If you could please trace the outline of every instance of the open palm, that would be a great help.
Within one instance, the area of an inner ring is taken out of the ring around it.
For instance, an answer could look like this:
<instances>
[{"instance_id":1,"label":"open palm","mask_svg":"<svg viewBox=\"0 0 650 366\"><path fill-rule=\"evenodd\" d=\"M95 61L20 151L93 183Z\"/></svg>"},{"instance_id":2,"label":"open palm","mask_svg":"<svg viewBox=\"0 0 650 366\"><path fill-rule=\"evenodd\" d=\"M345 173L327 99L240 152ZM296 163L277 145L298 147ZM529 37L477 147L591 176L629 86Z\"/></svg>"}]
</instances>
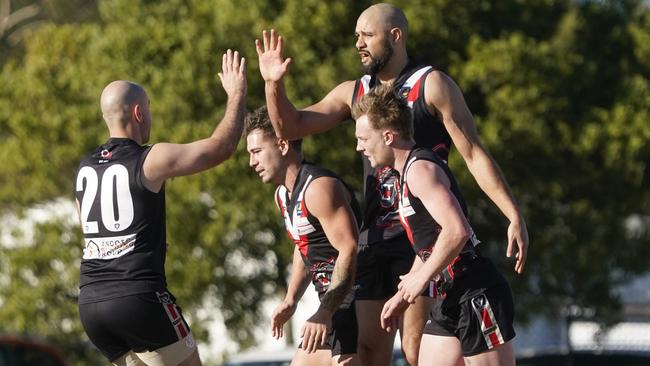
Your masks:
<instances>
[{"instance_id":1,"label":"open palm","mask_svg":"<svg viewBox=\"0 0 650 366\"><path fill-rule=\"evenodd\" d=\"M283 51L284 39L272 29L269 34L266 30L263 31L262 40L256 39L255 44L259 59L259 66L261 74L264 80L278 82L286 73L292 58L283 59Z\"/></svg>"}]
</instances>

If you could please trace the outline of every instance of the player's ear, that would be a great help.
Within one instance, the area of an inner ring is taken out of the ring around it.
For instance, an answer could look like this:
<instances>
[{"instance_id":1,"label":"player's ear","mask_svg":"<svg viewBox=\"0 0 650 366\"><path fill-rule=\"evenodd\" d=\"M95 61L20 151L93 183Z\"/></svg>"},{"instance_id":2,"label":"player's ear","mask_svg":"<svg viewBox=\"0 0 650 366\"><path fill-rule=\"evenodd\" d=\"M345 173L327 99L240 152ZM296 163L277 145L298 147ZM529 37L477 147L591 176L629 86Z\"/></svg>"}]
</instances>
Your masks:
<instances>
[{"instance_id":1,"label":"player's ear","mask_svg":"<svg viewBox=\"0 0 650 366\"><path fill-rule=\"evenodd\" d=\"M398 42L403 40L404 34L401 28L393 28L389 31L390 39L393 43L398 43Z\"/></svg>"},{"instance_id":2,"label":"player's ear","mask_svg":"<svg viewBox=\"0 0 650 366\"><path fill-rule=\"evenodd\" d=\"M388 146L392 144L395 138L393 131L389 130L384 130L382 133L382 137L386 146Z\"/></svg>"},{"instance_id":3,"label":"player's ear","mask_svg":"<svg viewBox=\"0 0 650 366\"><path fill-rule=\"evenodd\" d=\"M283 156L286 156L289 150L290 145L288 140L284 139L278 139L278 147L281 152Z\"/></svg>"},{"instance_id":4,"label":"player's ear","mask_svg":"<svg viewBox=\"0 0 650 366\"><path fill-rule=\"evenodd\" d=\"M135 104L135 106L133 108L133 119L138 122L141 123L144 121L142 111L140 104Z\"/></svg>"}]
</instances>

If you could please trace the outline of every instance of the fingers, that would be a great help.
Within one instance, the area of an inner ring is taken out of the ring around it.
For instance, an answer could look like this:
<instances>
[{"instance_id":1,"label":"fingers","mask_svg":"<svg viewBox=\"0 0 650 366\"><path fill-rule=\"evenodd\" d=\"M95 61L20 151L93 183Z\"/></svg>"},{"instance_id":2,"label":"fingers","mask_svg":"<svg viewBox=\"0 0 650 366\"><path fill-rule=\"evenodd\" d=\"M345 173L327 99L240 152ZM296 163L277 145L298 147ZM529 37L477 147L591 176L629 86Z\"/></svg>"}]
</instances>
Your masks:
<instances>
[{"instance_id":1,"label":"fingers","mask_svg":"<svg viewBox=\"0 0 650 366\"><path fill-rule=\"evenodd\" d=\"M272 319L272 336L276 339L280 339L283 335L283 323L279 322L274 319Z\"/></svg>"},{"instance_id":2,"label":"fingers","mask_svg":"<svg viewBox=\"0 0 650 366\"><path fill-rule=\"evenodd\" d=\"M511 257L513 253L513 249L515 244L515 239L514 235L509 235L507 249L506 255L509 259Z\"/></svg>"},{"instance_id":3,"label":"fingers","mask_svg":"<svg viewBox=\"0 0 650 366\"><path fill-rule=\"evenodd\" d=\"M284 45L284 40L282 36L279 36L275 29L271 29L268 33L266 29L262 31L262 41L255 39L256 49L259 55L265 52L272 51L278 51L282 52Z\"/></svg>"},{"instance_id":4,"label":"fingers","mask_svg":"<svg viewBox=\"0 0 650 366\"><path fill-rule=\"evenodd\" d=\"M258 56L261 56L263 54L264 50L262 44L262 42L258 39L256 39L255 42L256 49Z\"/></svg>"},{"instance_id":5,"label":"fingers","mask_svg":"<svg viewBox=\"0 0 650 366\"><path fill-rule=\"evenodd\" d=\"M234 51L232 58L231 67L231 71L239 71L240 60L239 53L238 51Z\"/></svg>"},{"instance_id":6,"label":"fingers","mask_svg":"<svg viewBox=\"0 0 650 366\"><path fill-rule=\"evenodd\" d=\"M311 328L307 326L304 330L304 333L302 339L302 349L308 353L312 353L315 346L314 335Z\"/></svg>"},{"instance_id":7,"label":"fingers","mask_svg":"<svg viewBox=\"0 0 650 366\"><path fill-rule=\"evenodd\" d=\"M276 50L276 49L278 42L276 31L273 29L271 29L270 44L270 49L272 50Z\"/></svg>"},{"instance_id":8,"label":"fingers","mask_svg":"<svg viewBox=\"0 0 650 366\"><path fill-rule=\"evenodd\" d=\"M392 311L391 311L389 303L386 303L383 308L380 317L380 322L382 329L387 330L385 331L390 332L390 328L391 324L390 323L390 319Z\"/></svg>"},{"instance_id":9,"label":"fingers","mask_svg":"<svg viewBox=\"0 0 650 366\"><path fill-rule=\"evenodd\" d=\"M274 326L272 329L272 334L273 338L278 339L280 339L283 335L283 327Z\"/></svg>"},{"instance_id":10,"label":"fingers","mask_svg":"<svg viewBox=\"0 0 650 366\"><path fill-rule=\"evenodd\" d=\"M262 34L263 42L263 48L265 52L269 50L269 40L268 35L266 30L263 30Z\"/></svg>"},{"instance_id":11,"label":"fingers","mask_svg":"<svg viewBox=\"0 0 650 366\"><path fill-rule=\"evenodd\" d=\"M524 266L527 258L527 245L523 241L519 241L518 251L517 256L516 266L515 268L516 272L520 274L523 273Z\"/></svg>"},{"instance_id":12,"label":"fingers","mask_svg":"<svg viewBox=\"0 0 650 366\"><path fill-rule=\"evenodd\" d=\"M242 76L246 75L245 74L246 59L243 56L241 59L241 62L239 66L239 74Z\"/></svg>"},{"instance_id":13,"label":"fingers","mask_svg":"<svg viewBox=\"0 0 650 366\"><path fill-rule=\"evenodd\" d=\"M277 49L280 53L281 54L283 50L284 44L284 38L282 36L278 36L277 39Z\"/></svg>"},{"instance_id":14,"label":"fingers","mask_svg":"<svg viewBox=\"0 0 650 366\"><path fill-rule=\"evenodd\" d=\"M226 75L233 74L243 77L245 76L246 60L245 58L240 56L239 52L235 50L234 52L229 48L222 56L222 70L218 74L219 77L223 84L225 74Z\"/></svg>"},{"instance_id":15,"label":"fingers","mask_svg":"<svg viewBox=\"0 0 650 366\"><path fill-rule=\"evenodd\" d=\"M222 78L223 74L227 73L226 72L227 57L227 53L224 53L222 57L222 70L220 74L219 72L220 78Z\"/></svg>"},{"instance_id":16,"label":"fingers","mask_svg":"<svg viewBox=\"0 0 650 366\"><path fill-rule=\"evenodd\" d=\"M286 71L288 67L292 60L291 58L287 58L283 63L282 66L285 71Z\"/></svg>"},{"instance_id":17,"label":"fingers","mask_svg":"<svg viewBox=\"0 0 650 366\"><path fill-rule=\"evenodd\" d=\"M303 327L301 331L302 343L302 349L308 353L312 353L316 352L319 348L327 344L327 339L328 335L327 328L311 325L307 323Z\"/></svg>"}]
</instances>

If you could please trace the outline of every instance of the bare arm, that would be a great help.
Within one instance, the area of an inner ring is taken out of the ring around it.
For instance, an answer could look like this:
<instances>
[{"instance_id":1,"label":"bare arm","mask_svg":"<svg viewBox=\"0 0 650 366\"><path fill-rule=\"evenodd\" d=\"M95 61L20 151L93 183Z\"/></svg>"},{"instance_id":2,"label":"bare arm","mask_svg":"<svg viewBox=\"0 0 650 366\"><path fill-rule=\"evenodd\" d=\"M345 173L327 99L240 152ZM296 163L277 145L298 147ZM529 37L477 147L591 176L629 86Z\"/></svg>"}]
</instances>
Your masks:
<instances>
[{"instance_id":1,"label":"bare arm","mask_svg":"<svg viewBox=\"0 0 650 366\"><path fill-rule=\"evenodd\" d=\"M298 302L301 299L310 283L310 275L308 269L306 268L301 256L298 246L295 246L293 256L291 275L287 290L287 293L285 297L285 301L294 304Z\"/></svg>"},{"instance_id":2,"label":"bare arm","mask_svg":"<svg viewBox=\"0 0 650 366\"><path fill-rule=\"evenodd\" d=\"M305 194L305 201L307 208L320 222L329 241L338 252L338 256L333 271L331 283L321 300L321 308L332 314L334 313L352 288L356 267L356 259L358 235L357 223L349 203L348 193L344 187L338 180L328 177L322 177L313 181L309 186Z\"/></svg>"},{"instance_id":3,"label":"bare arm","mask_svg":"<svg viewBox=\"0 0 650 366\"><path fill-rule=\"evenodd\" d=\"M425 98L430 112L440 116L456 147L462 156L479 186L509 220L507 257L512 256L515 244L517 248L517 261L514 268L518 273L522 273L525 262L529 240L525 221L507 183L505 178L498 165L480 142L472 116L460 90L451 78L439 71L434 71L427 76L426 83Z\"/></svg>"},{"instance_id":4,"label":"bare arm","mask_svg":"<svg viewBox=\"0 0 650 366\"><path fill-rule=\"evenodd\" d=\"M231 156L235 150L242 133L245 108L246 85L245 66L245 58L240 59L237 51L228 50L223 56L222 72L218 74L228 98L224 116L210 137L186 144L158 143L153 146L143 165L145 183L149 189L155 192L159 191L165 179L172 177L188 175L200 172L219 164Z\"/></svg>"},{"instance_id":5,"label":"bare arm","mask_svg":"<svg viewBox=\"0 0 650 366\"><path fill-rule=\"evenodd\" d=\"M282 79L287 73L291 58L283 59L284 39L273 30L269 34L263 30L262 41L256 39L256 47L259 59L260 71L265 82L265 91L268 113L278 137L293 140L309 135L326 131L338 125L350 117L350 104L354 88L354 81L347 81L340 84L319 102L302 110L296 109L286 96Z\"/></svg>"},{"instance_id":6,"label":"bare arm","mask_svg":"<svg viewBox=\"0 0 650 366\"><path fill-rule=\"evenodd\" d=\"M357 224L349 203L350 199L344 187L338 180L328 177L321 177L312 182L305 193L305 203L308 209L319 221L329 241L338 252L338 256L333 270L331 282L326 292L321 298L321 304L315 314L307 320L302 329L303 341L303 349L313 353L319 345L325 345L328 329L331 325L331 318L345 298L349 295L353 285L356 268L356 260L358 233Z\"/></svg>"},{"instance_id":7,"label":"bare arm","mask_svg":"<svg viewBox=\"0 0 650 366\"><path fill-rule=\"evenodd\" d=\"M272 316L271 327L272 325L272 336L277 339L283 337L283 326L291 317L295 312L298 302L304 294L310 282L309 272L306 268L300 254L298 246L295 246L293 258L291 274L285 298L276 308Z\"/></svg>"},{"instance_id":8,"label":"bare arm","mask_svg":"<svg viewBox=\"0 0 650 366\"><path fill-rule=\"evenodd\" d=\"M403 276L399 288L404 291L404 300L412 303L422 292L430 281L446 267L459 254L470 235L470 227L456 198L450 190L450 182L442 168L431 162L421 160L412 164L407 178L407 183L412 194L420 199L433 219L440 225L441 229L428 259L416 269Z\"/></svg>"}]
</instances>

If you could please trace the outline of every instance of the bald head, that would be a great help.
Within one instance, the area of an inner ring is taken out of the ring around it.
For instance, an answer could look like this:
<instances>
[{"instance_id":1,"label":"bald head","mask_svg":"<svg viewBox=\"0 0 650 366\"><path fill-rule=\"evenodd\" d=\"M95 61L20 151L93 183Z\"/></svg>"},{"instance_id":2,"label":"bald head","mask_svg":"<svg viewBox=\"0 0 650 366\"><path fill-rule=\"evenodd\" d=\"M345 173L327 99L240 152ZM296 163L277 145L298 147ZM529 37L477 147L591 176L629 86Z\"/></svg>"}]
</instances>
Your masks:
<instances>
[{"instance_id":1,"label":"bald head","mask_svg":"<svg viewBox=\"0 0 650 366\"><path fill-rule=\"evenodd\" d=\"M372 22L380 26L387 32L394 28L398 28L402 30L404 37L408 32L408 22L406 17L402 10L390 4L384 3L381 3L370 6L360 14L358 22L364 21L367 22Z\"/></svg>"},{"instance_id":2,"label":"bald head","mask_svg":"<svg viewBox=\"0 0 650 366\"><path fill-rule=\"evenodd\" d=\"M148 105L148 97L144 89L140 85L127 81L120 80L109 83L102 92L100 102L102 114L109 128L118 127L125 127L133 117L133 110L135 105L139 105L143 106Z\"/></svg>"}]
</instances>

